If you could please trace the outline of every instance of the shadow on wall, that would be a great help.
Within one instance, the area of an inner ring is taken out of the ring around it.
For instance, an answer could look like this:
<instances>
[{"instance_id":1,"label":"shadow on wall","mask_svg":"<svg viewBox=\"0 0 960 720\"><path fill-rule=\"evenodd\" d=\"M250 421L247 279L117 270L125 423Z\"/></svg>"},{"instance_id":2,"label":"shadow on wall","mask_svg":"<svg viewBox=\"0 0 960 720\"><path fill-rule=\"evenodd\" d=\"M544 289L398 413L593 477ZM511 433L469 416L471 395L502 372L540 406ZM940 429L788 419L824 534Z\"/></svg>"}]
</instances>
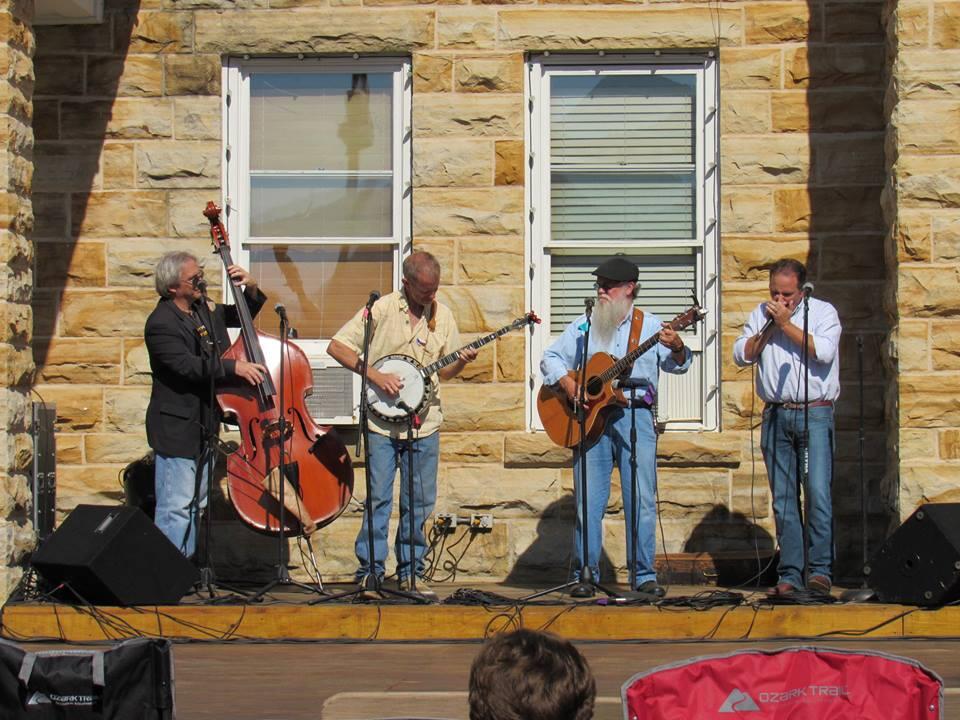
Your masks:
<instances>
[{"instance_id":1,"label":"shadow on wall","mask_svg":"<svg viewBox=\"0 0 960 720\"><path fill-rule=\"evenodd\" d=\"M683 547L683 552L694 556L692 572L699 574L712 584L726 588L768 587L777 583L775 540L767 531L740 512L731 512L725 505L715 505L694 528ZM695 556L706 555L709 563ZM693 576L689 582L697 583L699 579Z\"/></svg>"}]
</instances>

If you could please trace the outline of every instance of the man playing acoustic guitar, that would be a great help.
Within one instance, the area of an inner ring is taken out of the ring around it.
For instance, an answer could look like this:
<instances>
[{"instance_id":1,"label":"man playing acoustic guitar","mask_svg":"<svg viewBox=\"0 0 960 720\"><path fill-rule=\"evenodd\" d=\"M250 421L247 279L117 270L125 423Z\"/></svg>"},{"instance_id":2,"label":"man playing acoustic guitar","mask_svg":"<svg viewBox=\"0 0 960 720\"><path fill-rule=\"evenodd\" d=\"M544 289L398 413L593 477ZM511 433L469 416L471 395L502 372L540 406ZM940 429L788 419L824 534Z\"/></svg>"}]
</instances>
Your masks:
<instances>
[{"instance_id":1,"label":"man playing acoustic guitar","mask_svg":"<svg viewBox=\"0 0 960 720\"><path fill-rule=\"evenodd\" d=\"M691 353L675 330L652 314L632 311L638 288L638 267L624 256L618 255L603 262L592 272L596 277L597 303L592 315L587 359L600 350L621 358L629 352L629 346L659 333L659 342L635 360L628 375L636 385L631 406L611 408L599 438L586 449L588 557L585 564L592 572L594 579L599 579L599 561L602 545L602 519L609 499L611 476L615 463L619 469L626 526L628 567L632 566L635 590L660 598L666 593L657 582L655 566L656 476L656 439L652 407L656 395L659 369L672 373L685 373L691 364ZM565 393L571 404L578 396L577 380L571 372L579 367L583 357L587 316L581 315L567 327L558 339L546 350L541 363L543 382ZM631 414L636 416L636 469L638 498L634 498L631 481L630 448ZM578 512L574 546L575 569L583 568L581 516ZM580 503L580 461L578 449L574 447L574 484L578 508ZM592 587L583 584L575 586L572 595L589 598L594 592ZM637 557L631 557L631 526L636 533Z\"/></svg>"}]
</instances>

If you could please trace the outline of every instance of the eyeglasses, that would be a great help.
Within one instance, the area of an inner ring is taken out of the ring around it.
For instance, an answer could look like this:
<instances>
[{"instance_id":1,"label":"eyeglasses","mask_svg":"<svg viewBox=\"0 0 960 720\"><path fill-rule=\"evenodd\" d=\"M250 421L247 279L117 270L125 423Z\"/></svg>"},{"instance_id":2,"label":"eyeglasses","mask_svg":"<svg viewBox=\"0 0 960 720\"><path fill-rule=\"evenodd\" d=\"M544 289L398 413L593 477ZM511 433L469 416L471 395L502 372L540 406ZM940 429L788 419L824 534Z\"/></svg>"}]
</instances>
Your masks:
<instances>
[{"instance_id":1,"label":"eyeglasses","mask_svg":"<svg viewBox=\"0 0 960 720\"><path fill-rule=\"evenodd\" d=\"M599 281L599 280L593 284L594 290L601 290L608 291L614 288L625 285L632 281L617 281L605 280Z\"/></svg>"},{"instance_id":2,"label":"eyeglasses","mask_svg":"<svg viewBox=\"0 0 960 720\"><path fill-rule=\"evenodd\" d=\"M182 283L186 283L191 285L196 288L203 279L204 277L204 273L202 269L195 274L181 281Z\"/></svg>"}]
</instances>

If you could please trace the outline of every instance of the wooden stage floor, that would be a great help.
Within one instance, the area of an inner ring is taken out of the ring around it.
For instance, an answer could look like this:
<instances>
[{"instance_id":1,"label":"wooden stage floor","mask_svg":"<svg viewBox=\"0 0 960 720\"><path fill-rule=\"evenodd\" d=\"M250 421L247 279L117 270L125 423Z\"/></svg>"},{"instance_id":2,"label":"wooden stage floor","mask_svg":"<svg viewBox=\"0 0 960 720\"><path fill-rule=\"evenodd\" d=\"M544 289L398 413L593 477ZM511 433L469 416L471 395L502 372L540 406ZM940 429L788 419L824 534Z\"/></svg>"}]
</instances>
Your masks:
<instances>
[{"instance_id":1,"label":"wooden stage floor","mask_svg":"<svg viewBox=\"0 0 960 720\"><path fill-rule=\"evenodd\" d=\"M303 718L334 720L411 717L467 718L466 688L470 664L486 634L521 626L548 630L572 639L587 657L598 683L597 720L622 718L619 688L634 673L683 659L744 649L815 645L886 652L918 660L944 678L946 720L960 720L960 607L922 608L870 603L856 604L770 605L762 592L741 592L741 603L709 607L706 587L671 587L667 603L632 605L600 604L555 594L524 605L516 601L533 589L477 584L434 586L443 602L419 605L382 601L336 601L308 604L318 595L282 587L256 603L188 596L177 606L126 608L73 606L48 602L9 602L3 607L2 635L26 646L43 649L69 642L83 645L139 635L168 637L174 641L178 720L291 720ZM492 600L485 605L453 604L449 599ZM327 591L347 590L350 586L328 586Z\"/></svg>"}]
</instances>

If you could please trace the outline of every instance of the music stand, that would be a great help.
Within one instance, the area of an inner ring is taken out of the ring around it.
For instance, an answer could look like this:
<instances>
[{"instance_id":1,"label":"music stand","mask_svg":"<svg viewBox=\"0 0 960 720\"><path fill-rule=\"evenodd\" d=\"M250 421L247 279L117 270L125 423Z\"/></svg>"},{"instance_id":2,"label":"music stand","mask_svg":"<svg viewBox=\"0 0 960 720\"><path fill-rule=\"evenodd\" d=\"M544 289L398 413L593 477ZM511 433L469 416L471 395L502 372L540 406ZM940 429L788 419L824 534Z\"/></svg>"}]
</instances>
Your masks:
<instances>
[{"instance_id":1,"label":"music stand","mask_svg":"<svg viewBox=\"0 0 960 720\"><path fill-rule=\"evenodd\" d=\"M285 521L286 455L287 428L285 400L285 366L287 359L288 340L292 330L288 325L286 316L281 305L276 308L280 318L280 358L278 399L279 409L279 418L277 426L279 454L278 461L279 504L277 545L278 559L276 577L254 593L251 597L251 601L259 601L272 590L278 586L297 587L321 595L327 595L321 585L314 585L295 580L291 577L285 560L286 540Z\"/></svg>"},{"instance_id":2,"label":"music stand","mask_svg":"<svg viewBox=\"0 0 960 720\"><path fill-rule=\"evenodd\" d=\"M572 579L560 585L525 596L518 601L522 603L556 592L560 592L569 589L571 597L580 598L591 598L600 590L609 597L619 597L616 593L602 586L594 576L588 560L589 550L587 504L587 472L586 453L587 449L586 426L586 394L588 349L592 323L591 322L593 299L586 299L585 304L586 325L580 363L577 369L578 379L578 395L575 408L579 432L577 451L579 463L579 504L578 513L581 525L581 565L578 579Z\"/></svg>"},{"instance_id":3,"label":"music stand","mask_svg":"<svg viewBox=\"0 0 960 720\"><path fill-rule=\"evenodd\" d=\"M356 454L360 455L361 445L364 458L366 498L364 504L364 517L367 527L367 545L368 571L359 581L355 589L312 600L309 605L360 596L369 591L381 596L390 595L425 603L429 601L421 595L415 595L399 590L394 590L383 586L383 578L375 571L375 543L373 521L372 483L370 473L369 432L367 417L367 403L366 398L368 383L367 375L369 348L371 336L371 313L373 305L379 297L378 293L372 291L364 312L364 333L359 372L361 382L360 389L358 413L358 432Z\"/></svg>"}]
</instances>

